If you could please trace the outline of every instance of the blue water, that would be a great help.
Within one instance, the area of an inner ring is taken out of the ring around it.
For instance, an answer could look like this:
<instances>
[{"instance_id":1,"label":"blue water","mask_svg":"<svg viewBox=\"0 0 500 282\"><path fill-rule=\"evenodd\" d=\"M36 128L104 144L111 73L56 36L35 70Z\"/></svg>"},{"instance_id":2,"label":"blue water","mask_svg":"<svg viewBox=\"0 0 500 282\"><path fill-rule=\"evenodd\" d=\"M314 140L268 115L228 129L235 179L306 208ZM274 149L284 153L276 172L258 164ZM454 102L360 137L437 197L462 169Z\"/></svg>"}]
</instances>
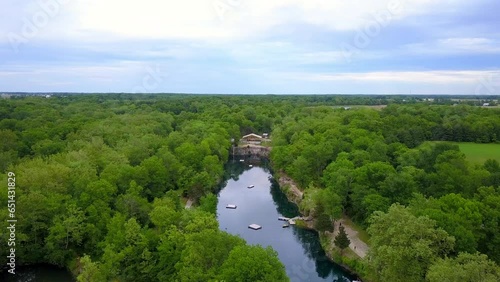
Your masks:
<instances>
[{"instance_id":1,"label":"blue water","mask_svg":"<svg viewBox=\"0 0 500 282\"><path fill-rule=\"evenodd\" d=\"M317 233L313 231L301 229L294 226L283 228L284 222L278 220L278 216L293 217L299 214L296 205L288 201L286 197L276 184L272 181L270 171L264 166L254 165L251 169L247 163L233 162L228 165L227 169L231 177L219 192L219 199L217 213L220 229L241 236L250 244L258 244L265 247L270 246L277 251L280 260L285 266L288 275L292 281L352 281L354 277L350 276L338 266L329 261L321 247ZM252 230L247 227L251 224L257 224L263 227L259 230ZM237 209L225 209L228 204L237 205ZM250 185L256 185L251 189L246 187Z\"/></svg>"},{"instance_id":2,"label":"blue water","mask_svg":"<svg viewBox=\"0 0 500 282\"><path fill-rule=\"evenodd\" d=\"M51 265L42 264L38 265L34 265L23 267L16 268L16 274L13 275L5 272L0 273L0 281L4 282L73 282L75 281L70 272L63 268L59 268Z\"/></svg>"}]
</instances>

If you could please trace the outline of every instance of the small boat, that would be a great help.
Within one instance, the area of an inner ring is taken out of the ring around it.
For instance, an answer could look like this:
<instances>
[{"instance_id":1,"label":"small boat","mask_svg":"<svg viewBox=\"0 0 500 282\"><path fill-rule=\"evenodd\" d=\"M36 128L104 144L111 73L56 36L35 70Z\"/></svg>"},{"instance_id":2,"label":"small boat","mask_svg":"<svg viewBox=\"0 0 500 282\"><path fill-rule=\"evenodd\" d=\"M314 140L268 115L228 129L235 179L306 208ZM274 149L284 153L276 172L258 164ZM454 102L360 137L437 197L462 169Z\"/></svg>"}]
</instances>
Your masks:
<instances>
[{"instance_id":1,"label":"small boat","mask_svg":"<svg viewBox=\"0 0 500 282\"><path fill-rule=\"evenodd\" d=\"M231 209L236 209L237 207L237 206L232 204L228 204L226 207L226 208Z\"/></svg>"},{"instance_id":2,"label":"small boat","mask_svg":"<svg viewBox=\"0 0 500 282\"><path fill-rule=\"evenodd\" d=\"M254 167L252 166L254 165L249 165L250 168Z\"/></svg>"},{"instance_id":3,"label":"small boat","mask_svg":"<svg viewBox=\"0 0 500 282\"><path fill-rule=\"evenodd\" d=\"M243 162L244 162L244 159L241 159L238 161Z\"/></svg>"},{"instance_id":4,"label":"small boat","mask_svg":"<svg viewBox=\"0 0 500 282\"><path fill-rule=\"evenodd\" d=\"M247 227L254 230L258 230L262 228L260 225L255 224L251 224Z\"/></svg>"},{"instance_id":5,"label":"small boat","mask_svg":"<svg viewBox=\"0 0 500 282\"><path fill-rule=\"evenodd\" d=\"M246 187L250 189L256 187L253 185L248 185L250 186Z\"/></svg>"},{"instance_id":6,"label":"small boat","mask_svg":"<svg viewBox=\"0 0 500 282\"><path fill-rule=\"evenodd\" d=\"M286 228L290 226L289 224L283 224L282 228Z\"/></svg>"}]
</instances>

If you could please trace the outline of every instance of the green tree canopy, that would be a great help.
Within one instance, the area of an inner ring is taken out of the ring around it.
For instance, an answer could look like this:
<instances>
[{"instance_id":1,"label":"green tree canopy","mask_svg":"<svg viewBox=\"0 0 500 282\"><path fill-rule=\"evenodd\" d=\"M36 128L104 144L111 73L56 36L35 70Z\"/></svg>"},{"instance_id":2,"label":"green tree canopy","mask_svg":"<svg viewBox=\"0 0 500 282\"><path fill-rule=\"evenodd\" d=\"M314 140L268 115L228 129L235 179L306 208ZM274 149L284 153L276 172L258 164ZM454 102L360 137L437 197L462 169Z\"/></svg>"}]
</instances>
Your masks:
<instances>
[{"instance_id":1,"label":"green tree canopy","mask_svg":"<svg viewBox=\"0 0 500 282\"><path fill-rule=\"evenodd\" d=\"M396 282L401 281L423 281L429 267L434 260L445 255L453 248L454 238L449 236L444 230L436 227L436 222L426 217L417 217L411 214L409 210L403 206L394 203L389 209L387 213L379 212L375 212L370 221L371 224L368 231L371 236L371 248L369 254L373 266L377 276L383 281L392 281Z\"/></svg>"}]
</instances>

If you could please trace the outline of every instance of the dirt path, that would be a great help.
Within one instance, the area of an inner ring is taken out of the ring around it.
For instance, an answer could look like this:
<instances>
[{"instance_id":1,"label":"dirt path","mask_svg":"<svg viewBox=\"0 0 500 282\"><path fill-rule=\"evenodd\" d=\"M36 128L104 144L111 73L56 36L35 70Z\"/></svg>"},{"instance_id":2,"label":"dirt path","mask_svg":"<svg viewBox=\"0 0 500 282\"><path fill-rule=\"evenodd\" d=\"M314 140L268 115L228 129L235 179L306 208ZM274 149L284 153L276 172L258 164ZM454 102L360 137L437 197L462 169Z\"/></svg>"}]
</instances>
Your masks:
<instances>
[{"instance_id":1,"label":"dirt path","mask_svg":"<svg viewBox=\"0 0 500 282\"><path fill-rule=\"evenodd\" d=\"M349 246L352 251L356 253L359 257L364 258L366 255L369 249L368 245L361 240L358 236L358 232L348 225L342 219L335 222L335 230L333 234L330 234L331 246L334 246L333 241L338 232L341 223L344 227L346 232L351 242ZM303 192L298 188L294 181L283 173L279 179L279 183L282 188L286 185L289 187L288 191L292 196L295 203L297 204L301 201L303 196Z\"/></svg>"},{"instance_id":2,"label":"dirt path","mask_svg":"<svg viewBox=\"0 0 500 282\"><path fill-rule=\"evenodd\" d=\"M349 246L349 248L359 256L359 257L364 258L366 255L369 249L368 245L363 242L358 236L358 232L355 230L350 226L346 224L345 223L343 219L342 219L335 222L335 231L332 236L331 240L334 240L335 237L338 233L339 228L341 223L344 228L351 242Z\"/></svg>"}]
</instances>

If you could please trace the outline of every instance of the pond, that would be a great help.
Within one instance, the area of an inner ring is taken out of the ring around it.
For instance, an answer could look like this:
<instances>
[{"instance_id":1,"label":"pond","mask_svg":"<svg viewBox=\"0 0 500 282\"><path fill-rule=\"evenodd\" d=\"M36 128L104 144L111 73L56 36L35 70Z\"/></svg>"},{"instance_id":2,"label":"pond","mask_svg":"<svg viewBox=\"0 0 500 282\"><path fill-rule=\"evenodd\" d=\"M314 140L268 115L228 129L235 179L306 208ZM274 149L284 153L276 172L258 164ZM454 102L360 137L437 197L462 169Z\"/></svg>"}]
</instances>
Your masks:
<instances>
[{"instance_id":1,"label":"pond","mask_svg":"<svg viewBox=\"0 0 500 282\"><path fill-rule=\"evenodd\" d=\"M290 218L299 215L298 207L289 201L279 187L272 179L271 173L265 164L254 163L252 166L247 162L233 161L227 164L226 172L230 177L224 184L218 194L219 199L217 213L220 229L242 237L250 244L258 244L265 247L270 246L277 251L280 260L285 266L288 275L292 281L352 281L354 278L328 259L320 244L318 234L314 231L298 228L293 225L284 229L285 222L277 219L281 216ZM251 224L256 224L263 227L259 230L253 230L247 227ZM235 204L237 209L226 209L227 204ZM254 188L247 188L253 184Z\"/></svg>"},{"instance_id":2,"label":"pond","mask_svg":"<svg viewBox=\"0 0 500 282\"><path fill-rule=\"evenodd\" d=\"M10 274L6 272L0 273L0 281L11 282L71 282L75 281L70 272L63 268L59 268L51 265L39 264L41 265L35 265L23 267L16 268L16 274Z\"/></svg>"}]
</instances>

